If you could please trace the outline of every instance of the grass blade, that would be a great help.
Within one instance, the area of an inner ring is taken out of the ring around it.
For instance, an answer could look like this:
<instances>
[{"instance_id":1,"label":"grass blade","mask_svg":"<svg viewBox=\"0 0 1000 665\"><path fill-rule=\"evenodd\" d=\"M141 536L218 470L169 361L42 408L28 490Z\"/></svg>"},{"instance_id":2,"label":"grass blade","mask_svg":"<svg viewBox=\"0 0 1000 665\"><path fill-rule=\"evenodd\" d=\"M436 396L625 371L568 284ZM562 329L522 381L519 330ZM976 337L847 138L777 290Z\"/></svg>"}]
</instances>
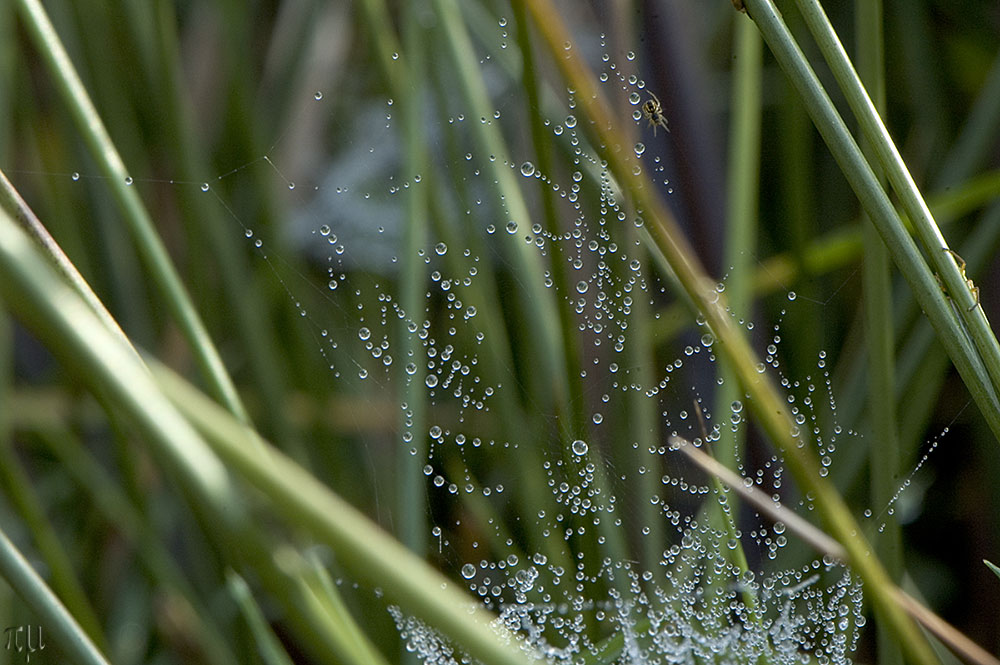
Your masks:
<instances>
[{"instance_id":1,"label":"grass blade","mask_svg":"<svg viewBox=\"0 0 1000 665\"><path fill-rule=\"evenodd\" d=\"M948 251L949 246L925 202L830 22L818 0L797 0L800 9L866 137L879 159L887 177L900 199L918 237L929 255L929 262L943 282L973 340L992 382L995 392L1000 390L1000 347L982 308L968 285L965 271Z\"/></svg>"},{"instance_id":2,"label":"grass blade","mask_svg":"<svg viewBox=\"0 0 1000 665\"><path fill-rule=\"evenodd\" d=\"M211 341L135 188L131 186L133 180L110 138L104 125L39 0L18 0L17 5L28 32L34 41L87 145L106 178L135 239L137 248L146 262L152 277L186 337L205 377L217 398L244 422L248 421L247 413L214 345Z\"/></svg>"},{"instance_id":3,"label":"grass blade","mask_svg":"<svg viewBox=\"0 0 1000 665\"><path fill-rule=\"evenodd\" d=\"M80 665L109 665L107 661L68 611L9 539L4 531L0 528L0 573L22 599L38 617L46 632L51 631L67 656Z\"/></svg>"}]
</instances>

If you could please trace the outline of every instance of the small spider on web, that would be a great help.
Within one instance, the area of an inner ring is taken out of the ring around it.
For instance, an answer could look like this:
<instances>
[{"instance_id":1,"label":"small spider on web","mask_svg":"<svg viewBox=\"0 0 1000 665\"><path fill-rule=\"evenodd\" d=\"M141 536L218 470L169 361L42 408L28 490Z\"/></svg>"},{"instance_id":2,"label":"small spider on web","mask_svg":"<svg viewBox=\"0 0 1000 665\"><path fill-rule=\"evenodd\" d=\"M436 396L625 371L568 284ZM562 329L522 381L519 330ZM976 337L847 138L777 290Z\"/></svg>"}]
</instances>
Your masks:
<instances>
[{"instance_id":1,"label":"small spider on web","mask_svg":"<svg viewBox=\"0 0 1000 665\"><path fill-rule=\"evenodd\" d=\"M644 116L648 121L653 130L654 136L656 135L656 127L660 126L668 132L670 132L665 115L663 114L661 102L655 94L650 91L651 98L644 103L642 107L642 112Z\"/></svg>"}]
</instances>

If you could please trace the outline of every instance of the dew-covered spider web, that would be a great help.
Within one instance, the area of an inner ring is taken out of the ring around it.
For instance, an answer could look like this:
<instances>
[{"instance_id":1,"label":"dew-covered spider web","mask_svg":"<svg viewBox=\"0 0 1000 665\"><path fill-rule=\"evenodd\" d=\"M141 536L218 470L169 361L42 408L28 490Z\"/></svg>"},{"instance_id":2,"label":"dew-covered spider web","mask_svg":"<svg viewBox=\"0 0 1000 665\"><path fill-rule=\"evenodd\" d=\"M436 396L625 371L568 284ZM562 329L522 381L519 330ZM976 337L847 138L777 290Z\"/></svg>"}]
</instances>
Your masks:
<instances>
[{"instance_id":1,"label":"dew-covered spider web","mask_svg":"<svg viewBox=\"0 0 1000 665\"><path fill-rule=\"evenodd\" d=\"M134 174L129 184L190 190L253 260L268 266L268 288L281 291L296 320L291 334L309 339L323 389L345 398L348 405L335 412L348 426L329 447L347 446L355 468L340 471L364 478L368 514L445 572L477 603L488 607L522 650L553 663L850 663L866 623L861 583L845 565L800 543L785 525L745 505L737 494L712 480L667 443L676 435L709 452L733 450L733 464L745 482L815 522L811 497L799 494L778 456L754 428L747 397L726 381L705 319L687 309L671 272L646 242L645 223L595 147L573 90L540 65L536 109L525 104L522 55L504 15L477 24L468 82L446 49L429 51L426 86L399 98L370 82L355 83L350 102L308 75L288 97L290 121L274 128L261 154L195 180ZM807 373L792 374L782 356L782 323L796 308L825 306L784 288L757 311L732 314L759 353L759 369L784 390L803 443L818 452L822 476L835 475L842 450L864 437L841 419L825 350L793 363ZM633 143L629 146L668 205L672 206L680 154L668 125L670 102L647 86L641 54L613 48L605 34L584 35L579 45ZM466 655L433 627L390 604L387 609L406 649L429 665L469 662ZM863 514L873 536L904 497L917 467L888 506L873 506ZM276 212L254 210L245 191L268 187ZM393 52L387 61L404 78L408 60ZM304 464L324 457L323 449L298 454ZM73 182L98 177L83 170L70 172ZM828 299L857 278L848 272ZM445 41L444 29L436 24L428 33ZM716 288L725 297L726 276Z\"/></svg>"}]
</instances>

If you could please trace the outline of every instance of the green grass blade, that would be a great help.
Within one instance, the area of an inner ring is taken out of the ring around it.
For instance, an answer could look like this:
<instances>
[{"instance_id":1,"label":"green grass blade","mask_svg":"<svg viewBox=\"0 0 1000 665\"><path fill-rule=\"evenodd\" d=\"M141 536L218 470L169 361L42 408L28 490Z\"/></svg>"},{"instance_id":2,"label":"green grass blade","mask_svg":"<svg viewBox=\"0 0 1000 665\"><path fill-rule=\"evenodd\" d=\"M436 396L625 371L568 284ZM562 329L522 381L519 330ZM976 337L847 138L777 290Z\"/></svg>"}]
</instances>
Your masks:
<instances>
[{"instance_id":1,"label":"green grass blade","mask_svg":"<svg viewBox=\"0 0 1000 665\"><path fill-rule=\"evenodd\" d=\"M514 5L514 28L523 64L522 72L525 94L524 104L529 125L537 170L546 174L556 173L556 157L554 148L548 136L548 121L543 113L544 88L535 62L535 55L527 20L520 5ZM574 368L580 365L580 342L574 331L574 321L570 303L567 299L559 298L557 305L562 335L564 360L566 368ZM587 428L582 382L577 372L569 372L568 381L570 407L574 410L568 416L571 426L565 427L575 439L586 436ZM554 235L561 232L556 196L551 187L538 179L538 194L541 201L545 230ZM552 243L550 268L554 284L568 288L569 274L566 267L568 253L560 243Z\"/></svg>"},{"instance_id":2,"label":"green grass blade","mask_svg":"<svg viewBox=\"0 0 1000 665\"><path fill-rule=\"evenodd\" d=\"M917 235L928 254L929 263L942 280L970 334L991 379L995 391L1000 390L1000 346L978 301L971 291L964 272L951 254L945 251L949 246L916 185L841 43L818 0L797 0L801 11L865 135L879 159L887 177L900 199Z\"/></svg>"},{"instance_id":3,"label":"green grass blade","mask_svg":"<svg viewBox=\"0 0 1000 665\"><path fill-rule=\"evenodd\" d=\"M863 279L865 328L870 356L869 377L869 415L874 438L870 449L871 503L877 506L888 505L895 493L899 469L899 439L896 423L895 336L893 320L891 265L887 250L870 220L864 222L865 251ZM881 113L885 113L884 49L882 31L882 0L856 0L855 7L857 46L859 67L866 80L876 106ZM902 542L899 524L894 512L885 517L885 526L876 538L876 550L893 580L899 584L903 570ZM903 656L901 648L888 628L879 624L877 644L880 664L889 665L902 665ZM866 158L873 162L874 152L866 140L862 145ZM879 177L880 182L884 187L884 177Z\"/></svg>"},{"instance_id":4,"label":"green grass blade","mask_svg":"<svg viewBox=\"0 0 1000 665\"><path fill-rule=\"evenodd\" d=\"M737 14L734 27L734 81L731 100L730 147L727 177L727 202L724 258L729 306L734 318L750 320L754 300L753 279L757 243L760 178L761 94L762 42L753 22ZM726 492L716 479L716 494L719 498L718 510L722 526L739 545L734 549L723 551L741 571L747 572L748 565L741 541L736 535L739 511L738 505L726 499ZM733 411L733 404L742 401L743 393L736 375L724 361L721 373L724 381L718 390L714 412L725 422ZM715 458L732 470L744 458L745 428L731 433L724 426L722 438L712 444ZM755 598L746 591L743 597L748 608L755 608Z\"/></svg>"},{"instance_id":5,"label":"green grass blade","mask_svg":"<svg viewBox=\"0 0 1000 665\"><path fill-rule=\"evenodd\" d=\"M262 658L267 665L292 665L292 661L264 617L245 580L234 571L228 570L226 574L227 587L246 621L256 642Z\"/></svg>"},{"instance_id":6,"label":"green grass blade","mask_svg":"<svg viewBox=\"0 0 1000 665\"><path fill-rule=\"evenodd\" d=\"M877 227L894 261L909 284L916 298L994 432L1000 436L1000 403L984 366L955 313L951 301L942 292L937 280L891 204L884 190L879 186L874 174L806 59L770 0L751 0L748 9L782 68L795 84L803 98L814 122L868 214Z\"/></svg>"},{"instance_id":7,"label":"green grass blade","mask_svg":"<svg viewBox=\"0 0 1000 665\"><path fill-rule=\"evenodd\" d=\"M486 624L493 618L478 603L461 592L437 571L418 558L278 450L269 450L267 455L256 455L244 444L248 431L185 382L164 367L155 364L154 372L161 387L174 403L203 433L225 463L267 494L278 511L292 524L308 530L335 550L340 562L355 575L379 586L390 599L448 636L482 662L494 665L522 665L533 660L530 655L502 643L503 639Z\"/></svg>"},{"instance_id":8,"label":"green grass blade","mask_svg":"<svg viewBox=\"0 0 1000 665\"><path fill-rule=\"evenodd\" d=\"M191 183L178 189L181 210L187 212L187 227L192 246L204 247L214 261L206 267L212 279L218 279L218 286L210 291L231 307L233 322L229 327L242 341L245 361L251 369L266 415L266 423L273 428L275 441L301 458L306 454L293 433L283 406L287 393L287 367L282 364L279 343L266 317L267 307L261 307L259 294L245 287L253 280L252 268L243 256L242 235L233 234L233 221L222 205L204 205L205 197L215 197L193 183L205 180L210 172L206 157L197 137L195 117L189 99L190 92L184 88L175 3L164 0L158 0L155 15L155 54L158 67L153 75L163 82L163 114L173 160L181 168L178 179Z\"/></svg>"},{"instance_id":9,"label":"green grass blade","mask_svg":"<svg viewBox=\"0 0 1000 665\"><path fill-rule=\"evenodd\" d=\"M137 248L146 262L151 275L188 341L203 373L213 392L231 412L246 423L248 417L235 388L214 345L208 335L135 188L131 186L133 180L115 147L55 30L39 0L18 0L17 5L26 28L35 43L88 147L108 182L135 239Z\"/></svg>"},{"instance_id":10,"label":"green grass blade","mask_svg":"<svg viewBox=\"0 0 1000 665\"><path fill-rule=\"evenodd\" d=\"M569 395L558 319L552 293L543 286L542 267L537 252L523 240L525 230L530 228L532 217L510 166L513 162L498 126L493 123L493 108L484 81L475 60L475 49L462 21L459 5L453 0L434 0L434 7L441 22L457 73L458 85L468 105L477 147L485 169L490 171L497 191L509 216L509 221L499 220L497 235L503 238L521 284L534 341L530 352L536 370L531 373L538 399L564 405ZM508 234L505 225L516 222L518 231Z\"/></svg>"},{"instance_id":11,"label":"green grass blade","mask_svg":"<svg viewBox=\"0 0 1000 665\"><path fill-rule=\"evenodd\" d=\"M730 149L728 172L727 211L724 269L728 276L726 290L729 305L735 317L749 321L754 296L753 281L758 218L761 115L761 83L762 47L759 35L751 22L739 15L735 23L735 57L734 82L731 103L733 111L730 123ZM740 399L742 393L733 372L724 364L723 375L726 379L720 389L715 411L719 414L729 413L733 402ZM725 445L715 444L715 456L728 467L734 469L741 452L743 435L737 435L729 438Z\"/></svg>"},{"instance_id":12,"label":"green grass blade","mask_svg":"<svg viewBox=\"0 0 1000 665\"><path fill-rule=\"evenodd\" d=\"M427 365L426 352L417 332L423 325L426 288L426 274L421 254L426 245L429 213L428 191L429 183L415 183L407 193L405 226L402 245L400 300L406 316L398 321L398 336L401 352L397 368L401 387L399 400L408 407L400 416L400 432L407 432L413 437L410 443L399 442L396 456L399 472L397 504L399 518L396 522L400 541L415 553L424 553L428 529L425 514L427 499L422 468L427 455L427 395L421 378ZM414 1L409 3L403 34L407 85L399 92L403 95L404 139L406 178L428 174L430 164L423 126L426 104L425 31L420 18L427 9L425 2ZM409 374L404 367L413 362L419 370L416 374Z\"/></svg>"},{"instance_id":13,"label":"green grass blade","mask_svg":"<svg viewBox=\"0 0 1000 665\"><path fill-rule=\"evenodd\" d=\"M107 661L68 611L9 539L4 531L0 528L0 573L20 597L38 617L44 629L44 635L51 633L69 658L80 665L109 665Z\"/></svg>"}]
</instances>

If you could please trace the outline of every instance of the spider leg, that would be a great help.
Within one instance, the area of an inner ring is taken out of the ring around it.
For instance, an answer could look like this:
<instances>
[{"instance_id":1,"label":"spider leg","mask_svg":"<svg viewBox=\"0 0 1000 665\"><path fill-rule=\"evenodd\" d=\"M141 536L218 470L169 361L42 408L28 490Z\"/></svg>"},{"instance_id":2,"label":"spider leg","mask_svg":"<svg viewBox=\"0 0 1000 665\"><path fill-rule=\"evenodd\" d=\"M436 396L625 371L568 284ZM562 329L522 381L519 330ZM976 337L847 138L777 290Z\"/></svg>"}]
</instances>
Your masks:
<instances>
[{"instance_id":1,"label":"spider leg","mask_svg":"<svg viewBox=\"0 0 1000 665\"><path fill-rule=\"evenodd\" d=\"M973 280L967 277L966 272L967 263L957 252L948 248L943 248L943 251L951 254L954 258L961 273L962 277L966 279L967 287L974 298L974 304L967 309L972 312L976 307L980 306L980 288L974 284Z\"/></svg>"},{"instance_id":2,"label":"spider leg","mask_svg":"<svg viewBox=\"0 0 1000 665\"><path fill-rule=\"evenodd\" d=\"M959 269L963 276L965 275L965 270L967 265L965 261L958 253L951 249L946 247L947 248L942 248L944 252L951 254L956 261Z\"/></svg>"}]
</instances>

